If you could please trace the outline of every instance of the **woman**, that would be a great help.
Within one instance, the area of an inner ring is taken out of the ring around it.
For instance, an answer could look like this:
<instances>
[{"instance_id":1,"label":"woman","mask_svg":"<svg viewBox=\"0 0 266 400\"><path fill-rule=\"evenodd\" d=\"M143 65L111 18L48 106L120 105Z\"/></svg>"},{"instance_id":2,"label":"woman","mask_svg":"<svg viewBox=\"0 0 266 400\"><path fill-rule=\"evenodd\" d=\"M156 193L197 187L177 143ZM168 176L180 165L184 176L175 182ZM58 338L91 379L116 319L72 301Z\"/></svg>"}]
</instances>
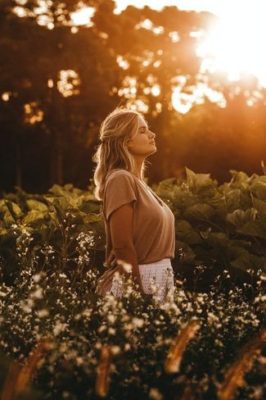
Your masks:
<instances>
[{"instance_id":1,"label":"woman","mask_svg":"<svg viewBox=\"0 0 266 400\"><path fill-rule=\"evenodd\" d=\"M174 289L174 278L171 260L174 256L175 248L175 219L171 210L146 184L144 180L145 161L147 157L156 152L155 134L149 128L145 119L140 113L127 109L117 108L108 115L102 123L100 129L100 144L93 158L97 165L94 173L95 191L95 197L103 202L102 208L107 240L106 251L106 266L113 266L117 259L124 261L132 266L132 277L139 286L142 293L152 294L155 286L160 299L164 299L169 289ZM114 279L111 290L116 297L121 297L123 293L123 287L119 286Z\"/></svg>"}]
</instances>

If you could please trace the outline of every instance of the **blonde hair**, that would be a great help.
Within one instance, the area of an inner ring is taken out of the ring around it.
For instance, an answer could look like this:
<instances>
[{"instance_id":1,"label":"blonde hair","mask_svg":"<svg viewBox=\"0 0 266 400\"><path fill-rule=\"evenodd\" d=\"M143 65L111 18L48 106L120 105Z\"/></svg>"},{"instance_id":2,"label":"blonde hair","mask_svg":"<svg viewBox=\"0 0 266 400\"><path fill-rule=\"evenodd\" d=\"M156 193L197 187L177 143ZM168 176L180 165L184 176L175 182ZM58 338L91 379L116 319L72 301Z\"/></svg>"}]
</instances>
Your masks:
<instances>
[{"instance_id":1,"label":"blonde hair","mask_svg":"<svg viewBox=\"0 0 266 400\"><path fill-rule=\"evenodd\" d=\"M101 142L92 158L93 162L97 163L93 178L95 185L94 195L97 200L102 200L105 182L107 174L114 169L124 169L133 173L135 165L134 158L127 148L127 141L137 132L138 126L138 116L143 117L139 112L128 109L127 108L117 107L105 118L100 127L100 140ZM146 168L146 162L144 161L141 171L141 179L144 179L144 172Z\"/></svg>"}]
</instances>

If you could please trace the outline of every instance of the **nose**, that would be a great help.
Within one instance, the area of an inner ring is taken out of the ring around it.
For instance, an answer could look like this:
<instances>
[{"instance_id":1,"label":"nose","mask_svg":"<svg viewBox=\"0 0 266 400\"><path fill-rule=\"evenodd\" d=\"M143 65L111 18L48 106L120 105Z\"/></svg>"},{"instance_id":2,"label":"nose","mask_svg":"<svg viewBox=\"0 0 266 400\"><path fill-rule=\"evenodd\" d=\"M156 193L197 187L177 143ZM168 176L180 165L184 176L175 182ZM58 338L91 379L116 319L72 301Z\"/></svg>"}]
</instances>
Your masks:
<instances>
[{"instance_id":1,"label":"nose","mask_svg":"<svg viewBox=\"0 0 266 400\"><path fill-rule=\"evenodd\" d=\"M154 139L156 136L156 134L150 130L150 137Z\"/></svg>"}]
</instances>

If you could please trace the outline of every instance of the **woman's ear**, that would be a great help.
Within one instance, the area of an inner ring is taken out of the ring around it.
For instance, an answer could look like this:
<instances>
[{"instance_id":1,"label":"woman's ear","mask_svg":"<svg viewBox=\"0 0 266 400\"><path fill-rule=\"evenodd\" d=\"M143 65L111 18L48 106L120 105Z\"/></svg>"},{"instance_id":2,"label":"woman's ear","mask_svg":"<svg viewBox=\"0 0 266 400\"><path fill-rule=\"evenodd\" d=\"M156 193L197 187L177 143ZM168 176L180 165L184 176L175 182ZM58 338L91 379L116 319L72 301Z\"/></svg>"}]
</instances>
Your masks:
<instances>
[{"instance_id":1,"label":"woman's ear","mask_svg":"<svg viewBox=\"0 0 266 400\"><path fill-rule=\"evenodd\" d=\"M126 146L129 147L131 146L131 139L130 138L126 140Z\"/></svg>"}]
</instances>

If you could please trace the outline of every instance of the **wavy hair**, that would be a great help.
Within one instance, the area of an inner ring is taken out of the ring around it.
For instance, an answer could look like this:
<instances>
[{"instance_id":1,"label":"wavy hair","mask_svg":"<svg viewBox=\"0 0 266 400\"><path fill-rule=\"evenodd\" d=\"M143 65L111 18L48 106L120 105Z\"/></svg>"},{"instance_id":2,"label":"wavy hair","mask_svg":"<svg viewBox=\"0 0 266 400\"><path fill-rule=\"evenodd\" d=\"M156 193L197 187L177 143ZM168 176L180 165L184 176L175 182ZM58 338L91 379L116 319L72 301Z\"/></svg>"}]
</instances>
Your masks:
<instances>
[{"instance_id":1,"label":"wavy hair","mask_svg":"<svg viewBox=\"0 0 266 400\"><path fill-rule=\"evenodd\" d=\"M124 169L130 172L133 172L135 168L134 158L127 148L127 143L129 139L137 133L138 125L138 116L143 117L139 112L128 109L127 108L117 107L101 122L99 138L101 142L92 158L92 159L97 165L95 169L93 178L95 185L94 195L97 200L102 200L103 198L104 187L107 175L110 172L114 169L119 168ZM141 171L141 179L144 179L144 173L146 169L146 162L144 161Z\"/></svg>"}]
</instances>

